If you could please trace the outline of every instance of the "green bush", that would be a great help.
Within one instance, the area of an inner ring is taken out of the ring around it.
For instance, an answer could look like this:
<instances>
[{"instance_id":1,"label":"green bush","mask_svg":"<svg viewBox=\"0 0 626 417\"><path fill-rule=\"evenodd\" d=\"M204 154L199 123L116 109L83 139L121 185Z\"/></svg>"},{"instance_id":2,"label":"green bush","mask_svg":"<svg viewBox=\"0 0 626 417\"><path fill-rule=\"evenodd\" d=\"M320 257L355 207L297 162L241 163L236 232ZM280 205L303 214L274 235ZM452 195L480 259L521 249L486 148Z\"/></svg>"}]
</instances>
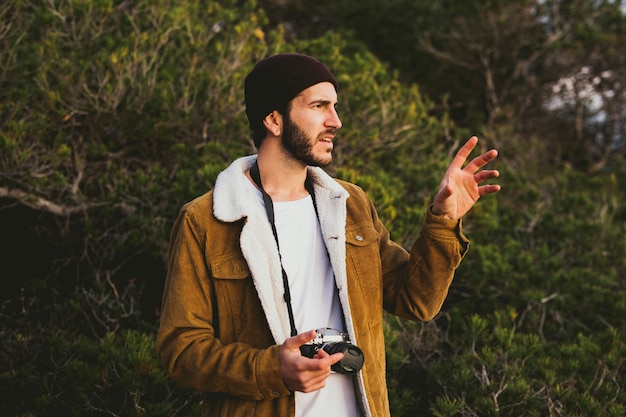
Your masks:
<instances>
[{"instance_id":1,"label":"green bush","mask_svg":"<svg viewBox=\"0 0 626 417\"><path fill-rule=\"evenodd\" d=\"M163 398L163 408L175 389L152 370L133 385L131 375L156 364L137 366L136 350L116 348L131 332L154 337L154 321L159 317L142 302L150 293L158 301L162 289L167 242L173 219L181 204L210 189L218 173L233 159L254 151L243 109L243 77L260 57L282 50L313 54L333 68L341 83L341 115L347 127L337 147L335 175L358 182L380 202L382 218L399 223L393 233L402 237L404 227L423 215L422 207L435 186L437 174L417 166L407 182L417 191L411 198L419 207L404 212L403 167L417 161L441 169L444 123L428 115L429 103L414 86L407 88L361 45L331 33L317 40L287 43L281 27L268 31L266 15L252 2L70 1L35 3L14 0L2 6L0 93L1 197L19 203L20 210L8 211L16 220L5 224L18 234L30 233L23 246L38 242L44 265L36 269L14 268L15 295L6 297L0 315L3 335L17 334L27 342L27 348L10 337L4 346L5 358L25 358L25 352L36 353L31 361L9 360L3 366L3 388L9 412L78 414L102 409L117 415L142 414L148 398ZM10 263L17 251L6 239L6 259ZM183 406L173 397L171 409ZM156 408L145 415L164 412ZM363 164L363 150L370 162ZM144 343L140 354L150 351Z\"/></svg>"},{"instance_id":2,"label":"green bush","mask_svg":"<svg viewBox=\"0 0 626 417\"><path fill-rule=\"evenodd\" d=\"M127 416L198 416L200 412L199 395L169 383L167 375L155 356L154 334L129 330L107 335L99 340L91 338L69 335L58 330L53 330L35 334L10 334L2 331L2 371L0 375L0 396L3 406L3 416L100 416L104 415Z\"/></svg>"},{"instance_id":3,"label":"green bush","mask_svg":"<svg viewBox=\"0 0 626 417\"><path fill-rule=\"evenodd\" d=\"M623 368L626 356L625 285L624 190L624 186L616 181L613 173L592 176L567 169L538 167L529 160L523 168L512 169L513 163L501 165L503 190L497 198L480 202L464 221L472 242L470 251L459 270L441 314L432 323L418 324L388 318L393 349L389 373L403 388L420 394L417 407L426 416L566 416L617 416L626 413ZM510 156L505 149L501 158L508 162ZM400 364L394 361L397 357L404 358ZM411 416L411 412L393 414ZM395 400L405 404L399 395Z\"/></svg>"},{"instance_id":4,"label":"green bush","mask_svg":"<svg viewBox=\"0 0 626 417\"><path fill-rule=\"evenodd\" d=\"M169 232L180 205L213 187L217 174L234 158L255 152L243 110L243 79L256 60L270 53L294 51L312 54L328 64L340 80L339 109L344 125L337 142L331 174L358 183L369 193L395 239L408 246L418 233L426 208L450 159L469 133L450 124L447 115L433 117L433 104L416 85L406 85L359 41L330 31L318 38L288 40L283 26L273 26L253 1L111 1L101 0L45 2L10 0L0 5L0 237L3 274L0 283L0 398L4 414L16 416L75 415L199 415L198 395L172 384L154 357L154 341ZM493 416L623 415L626 402L623 373L626 338L626 191L623 160L594 175L582 174L566 166L545 166L547 145L538 138L523 138L509 126L495 126L492 138L502 153L493 166L501 171L502 193L482 199L464 220L464 230L472 240L470 251L459 270L440 316L426 324L385 317L390 403L395 416Z\"/></svg>"},{"instance_id":5,"label":"green bush","mask_svg":"<svg viewBox=\"0 0 626 417\"><path fill-rule=\"evenodd\" d=\"M3 6L0 57L3 66L0 75L0 137L2 185L0 197L9 198L38 213L37 224L24 225L52 256L46 272L48 288L58 290L46 296L61 302L73 297L77 288L85 311L96 310L102 305L79 289L98 283L123 291L132 282L140 296L147 286L162 285L165 252L172 222L181 203L210 189L218 171L235 156L253 151L242 109L241 81L253 62L268 50L260 27L266 20L251 1L236 7L237 2L93 1L30 2L13 0ZM104 324L93 316L97 335L113 330L118 323ZM18 276L30 295L32 276Z\"/></svg>"}]
</instances>

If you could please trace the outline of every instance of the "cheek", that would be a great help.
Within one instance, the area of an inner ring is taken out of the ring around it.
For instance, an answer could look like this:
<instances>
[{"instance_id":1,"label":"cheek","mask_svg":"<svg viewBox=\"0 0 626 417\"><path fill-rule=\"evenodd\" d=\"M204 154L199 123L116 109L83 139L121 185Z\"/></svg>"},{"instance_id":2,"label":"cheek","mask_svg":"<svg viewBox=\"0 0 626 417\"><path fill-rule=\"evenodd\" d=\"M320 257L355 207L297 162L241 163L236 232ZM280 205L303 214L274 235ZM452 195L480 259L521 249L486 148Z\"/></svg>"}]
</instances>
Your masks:
<instances>
[{"instance_id":1,"label":"cheek","mask_svg":"<svg viewBox=\"0 0 626 417\"><path fill-rule=\"evenodd\" d=\"M298 127L301 131L305 132L310 135L312 135L314 131L316 135L324 126L324 119L319 113L311 112L305 115L298 115L301 117L294 117L290 120L294 125Z\"/></svg>"}]
</instances>

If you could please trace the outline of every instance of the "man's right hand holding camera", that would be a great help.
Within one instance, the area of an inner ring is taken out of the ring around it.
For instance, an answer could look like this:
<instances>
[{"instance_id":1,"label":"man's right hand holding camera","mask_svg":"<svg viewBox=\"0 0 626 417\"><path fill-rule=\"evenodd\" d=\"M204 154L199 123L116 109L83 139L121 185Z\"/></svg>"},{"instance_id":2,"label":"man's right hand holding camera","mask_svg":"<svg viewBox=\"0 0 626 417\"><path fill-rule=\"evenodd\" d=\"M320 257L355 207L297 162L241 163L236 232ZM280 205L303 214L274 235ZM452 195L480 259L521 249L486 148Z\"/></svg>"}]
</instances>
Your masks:
<instances>
[{"instance_id":1,"label":"man's right hand holding camera","mask_svg":"<svg viewBox=\"0 0 626 417\"><path fill-rule=\"evenodd\" d=\"M290 391L312 392L320 389L324 387L327 379L331 372L331 366L340 361L344 357L343 353L337 353L330 355L321 349L312 359L301 355L300 347L314 339L316 333L315 329L286 339L284 343L280 346L280 362L281 372L286 386Z\"/></svg>"}]
</instances>

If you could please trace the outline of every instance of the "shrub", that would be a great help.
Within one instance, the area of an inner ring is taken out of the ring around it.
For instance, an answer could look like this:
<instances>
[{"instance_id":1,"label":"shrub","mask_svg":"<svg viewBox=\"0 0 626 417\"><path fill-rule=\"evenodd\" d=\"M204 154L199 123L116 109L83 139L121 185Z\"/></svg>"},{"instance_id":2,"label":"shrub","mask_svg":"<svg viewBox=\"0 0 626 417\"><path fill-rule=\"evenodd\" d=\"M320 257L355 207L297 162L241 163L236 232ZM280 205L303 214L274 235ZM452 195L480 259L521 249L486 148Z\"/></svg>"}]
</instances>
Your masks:
<instances>
[{"instance_id":1,"label":"shrub","mask_svg":"<svg viewBox=\"0 0 626 417\"><path fill-rule=\"evenodd\" d=\"M56 329L39 333L12 333L2 330L2 365L0 375L0 390L4 415L69 416L100 416L104 415L125 416L200 416L199 395L169 383L167 375L154 355L155 348L154 335L131 330L108 334L100 340L80 336L74 337Z\"/></svg>"}]
</instances>

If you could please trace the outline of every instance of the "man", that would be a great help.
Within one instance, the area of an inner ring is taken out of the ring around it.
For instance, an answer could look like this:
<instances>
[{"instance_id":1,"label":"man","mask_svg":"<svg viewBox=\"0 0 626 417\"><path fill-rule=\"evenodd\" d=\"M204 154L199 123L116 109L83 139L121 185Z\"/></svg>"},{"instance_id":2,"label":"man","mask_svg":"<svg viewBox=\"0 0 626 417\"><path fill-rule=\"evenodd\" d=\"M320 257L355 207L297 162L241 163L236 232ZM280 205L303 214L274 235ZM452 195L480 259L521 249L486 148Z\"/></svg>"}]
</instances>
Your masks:
<instances>
[{"instance_id":1,"label":"man","mask_svg":"<svg viewBox=\"0 0 626 417\"><path fill-rule=\"evenodd\" d=\"M336 111L338 82L326 66L311 57L297 54L279 54L260 61L245 79L246 110L258 154L238 159L219 175L213 190L183 206L172 231L168 270L156 350L173 379L204 393L203 416L389 416L389 409L385 376L385 352L382 326L384 309L397 316L424 321L432 319L441 308L456 269L467 250L469 242L462 233L460 219L481 196L499 191L499 185L479 185L484 181L498 176L497 170L478 170L498 155L494 149L463 165L478 140L474 136L461 148L448 169L426 218L421 232L410 253L391 241L370 200L358 186L331 178L320 168L331 163L334 137L342 125ZM316 329L329 327L346 333L348 341L363 350L365 366L354 374L330 371L345 356L342 352L330 354L321 349L312 357L303 355L300 348L314 338Z\"/></svg>"}]
</instances>

